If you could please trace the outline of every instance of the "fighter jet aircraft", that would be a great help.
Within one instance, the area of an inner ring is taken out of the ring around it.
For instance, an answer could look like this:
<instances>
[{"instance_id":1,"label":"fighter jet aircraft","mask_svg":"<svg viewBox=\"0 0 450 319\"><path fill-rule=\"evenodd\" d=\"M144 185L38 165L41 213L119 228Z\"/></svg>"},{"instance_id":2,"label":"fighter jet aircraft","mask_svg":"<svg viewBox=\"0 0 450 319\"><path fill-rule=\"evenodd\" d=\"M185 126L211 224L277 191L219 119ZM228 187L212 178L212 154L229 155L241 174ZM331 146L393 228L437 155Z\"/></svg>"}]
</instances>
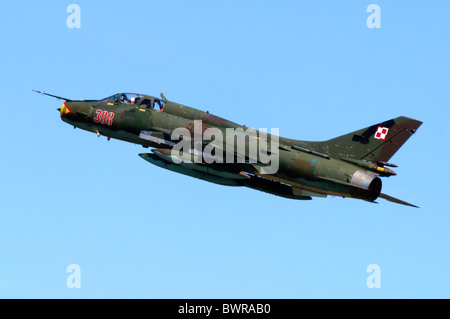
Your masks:
<instances>
[{"instance_id":1,"label":"fighter jet aircraft","mask_svg":"<svg viewBox=\"0 0 450 319\"><path fill-rule=\"evenodd\" d=\"M382 193L382 182L380 178L396 175L392 168L397 166L388 162L399 148L416 132L422 122L402 116L375 124L326 141L314 142L285 138L267 131L251 129L200 110L167 100L162 93L161 98L135 93L118 93L100 100L73 100L39 91L35 92L65 100L59 111L62 120L70 125L104 136L153 148L150 153L138 154L146 161L162 168L217 184L239 187L244 186L291 199L309 200L313 197L325 197L329 195L354 198L374 202L379 197L400 204L417 207L411 204Z\"/></svg>"}]
</instances>

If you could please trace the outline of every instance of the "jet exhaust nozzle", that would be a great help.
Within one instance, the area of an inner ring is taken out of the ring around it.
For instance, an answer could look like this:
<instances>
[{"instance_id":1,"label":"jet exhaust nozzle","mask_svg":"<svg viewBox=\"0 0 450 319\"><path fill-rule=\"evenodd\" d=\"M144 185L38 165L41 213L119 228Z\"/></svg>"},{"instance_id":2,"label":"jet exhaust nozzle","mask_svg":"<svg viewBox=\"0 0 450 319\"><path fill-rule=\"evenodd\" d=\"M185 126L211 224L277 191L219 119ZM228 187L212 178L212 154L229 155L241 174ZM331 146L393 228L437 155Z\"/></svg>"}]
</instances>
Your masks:
<instances>
[{"instance_id":1,"label":"jet exhaust nozzle","mask_svg":"<svg viewBox=\"0 0 450 319\"><path fill-rule=\"evenodd\" d=\"M358 191L354 194L352 194L353 196L373 201L377 199L381 193L382 183L381 179L374 173L362 170L357 170L351 177L350 183L358 187Z\"/></svg>"}]
</instances>

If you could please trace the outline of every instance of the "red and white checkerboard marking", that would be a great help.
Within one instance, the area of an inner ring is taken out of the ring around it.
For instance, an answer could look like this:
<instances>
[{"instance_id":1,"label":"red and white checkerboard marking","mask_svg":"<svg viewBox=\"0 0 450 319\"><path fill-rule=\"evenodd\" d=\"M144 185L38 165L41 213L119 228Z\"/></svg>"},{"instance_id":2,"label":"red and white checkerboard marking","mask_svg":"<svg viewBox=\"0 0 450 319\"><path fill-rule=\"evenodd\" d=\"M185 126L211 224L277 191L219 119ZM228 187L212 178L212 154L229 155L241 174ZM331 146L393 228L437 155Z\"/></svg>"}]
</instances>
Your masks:
<instances>
[{"instance_id":1,"label":"red and white checkerboard marking","mask_svg":"<svg viewBox=\"0 0 450 319\"><path fill-rule=\"evenodd\" d=\"M385 127L378 126L377 130L374 137L377 139L384 140L385 140L389 129Z\"/></svg>"}]
</instances>

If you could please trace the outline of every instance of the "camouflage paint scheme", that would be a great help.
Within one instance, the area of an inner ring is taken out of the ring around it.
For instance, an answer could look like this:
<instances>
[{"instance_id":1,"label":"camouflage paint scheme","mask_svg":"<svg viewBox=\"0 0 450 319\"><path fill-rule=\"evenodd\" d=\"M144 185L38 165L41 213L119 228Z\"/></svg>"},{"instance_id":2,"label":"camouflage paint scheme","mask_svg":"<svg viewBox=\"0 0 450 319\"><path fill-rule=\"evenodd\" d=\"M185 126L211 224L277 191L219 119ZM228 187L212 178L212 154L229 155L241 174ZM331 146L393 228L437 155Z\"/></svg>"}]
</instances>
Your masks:
<instances>
[{"instance_id":1,"label":"camouflage paint scheme","mask_svg":"<svg viewBox=\"0 0 450 319\"><path fill-rule=\"evenodd\" d=\"M225 134L226 128L247 128L209 113L169 101L161 93L161 98L141 94L127 93L119 93L101 100L72 100L38 91L35 92L65 100L59 111L63 121L73 126L104 136L138 144L146 148L151 147L153 152L139 154L143 159L162 168L218 184L230 186L244 186L292 199L308 200L314 197L325 197L329 195L355 198L373 202L379 197L401 204L415 206L403 201L381 193L381 178L396 175L389 167L397 166L388 162L395 153L420 126L422 122L406 117L397 117L327 141L317 142L309 142L279 137L278 157L279 161L279 170L274 174L265 174L262 163L251 164L247 162L241 163L174 163L170 154L173 147L179 140L171 140L173 129L186 128L193 133L194 120L202 120L202 131L208 128L215 128ZM272 137L269 133L267 139L270 144Z\"/></svg>"}]
</instances>

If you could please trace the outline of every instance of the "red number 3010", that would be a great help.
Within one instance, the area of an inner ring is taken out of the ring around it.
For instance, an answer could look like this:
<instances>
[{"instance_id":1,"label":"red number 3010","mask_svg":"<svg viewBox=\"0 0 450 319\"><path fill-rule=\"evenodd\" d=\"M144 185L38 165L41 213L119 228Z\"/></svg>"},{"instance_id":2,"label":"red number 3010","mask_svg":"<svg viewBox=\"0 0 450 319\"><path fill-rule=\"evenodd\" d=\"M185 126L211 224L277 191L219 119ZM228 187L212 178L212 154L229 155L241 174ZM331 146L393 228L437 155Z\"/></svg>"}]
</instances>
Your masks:
<instances>
[{"instance_id":1,"label":"red number 3010","mask_svg":"<svg viewBox=\"0 0 450 319\"><path fill-rule=\"evenodd\" d=\"M113 121L114 115L114 113L100 110L99 110L96 111L97 115L95 119L94 117L94 122L104 124L111 126Z\"/></svg>"}]
</instances>

